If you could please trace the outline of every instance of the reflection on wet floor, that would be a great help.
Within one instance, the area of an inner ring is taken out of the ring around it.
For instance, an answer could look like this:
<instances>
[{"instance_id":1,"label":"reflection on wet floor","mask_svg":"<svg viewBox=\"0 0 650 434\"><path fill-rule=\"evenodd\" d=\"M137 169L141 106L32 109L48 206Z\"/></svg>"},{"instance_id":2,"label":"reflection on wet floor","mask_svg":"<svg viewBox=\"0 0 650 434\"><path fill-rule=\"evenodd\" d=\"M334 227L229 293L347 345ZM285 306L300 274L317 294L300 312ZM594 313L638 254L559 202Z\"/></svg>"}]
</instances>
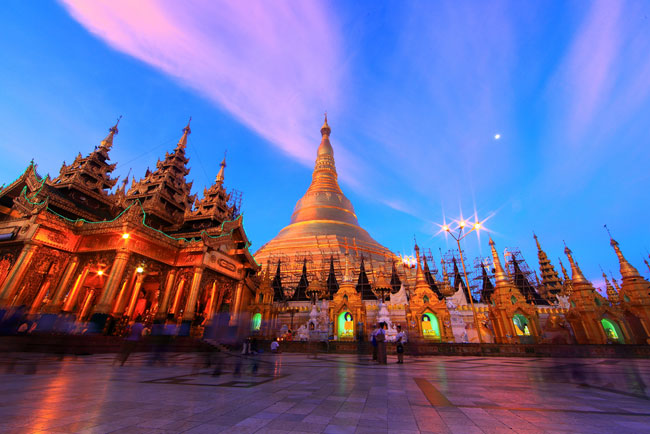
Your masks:
<instances>
[{"instance_id":1,"label":"reflection on wet floor","mask_svg":"<svg viewBox=\"0 0 650 434\"><path fill-rule=\"evenodd\" d=\"M298 354L244 356L233 354L210 358L200 354L169 353L164 362L152 364L149 354L134 353L123 367L114 364L115 356L110 354L59 358L48 355L21 353L0 355L0 432L130 432L137 433L262 432L343 432L591 432L641 432L650 430L650 399L645 386L650 380L650 361L611 359L556 359L429 357L407 359L404 365L377 366L368 359L355 356L323 354L314 359Z\"/></svg>"}]
</instances>

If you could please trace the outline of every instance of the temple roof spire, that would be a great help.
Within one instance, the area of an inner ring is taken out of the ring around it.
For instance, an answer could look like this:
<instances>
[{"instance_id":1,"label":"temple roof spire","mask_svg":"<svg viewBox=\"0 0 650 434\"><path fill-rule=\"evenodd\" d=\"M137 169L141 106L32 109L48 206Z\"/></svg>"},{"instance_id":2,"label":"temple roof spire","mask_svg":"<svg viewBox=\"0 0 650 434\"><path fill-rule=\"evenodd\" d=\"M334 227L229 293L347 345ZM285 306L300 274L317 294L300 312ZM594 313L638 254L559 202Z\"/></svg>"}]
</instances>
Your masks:
<instances>
[{"instance_id":1,"label":"temple roof spire","mask_svg":"<svg viewBox=\"0 0 650 434\"><path fill-rule=\"evenodd\" d=\"M226 155L224 152L224 157L221 163L220 164L220 169L216 177L215 183L219 184L223 184L223 183L225 179L224 175L226 164Z\"/></svg>"},{"instance_id":2,"label":"temple roof spire","mask_svg":"<svg viewBox=\"0 0 650 434\"><path fill-rule=\"evenodd\" d=\"M110 150L113 145L113 139L114 135L118 134L118 125L122 117L122 115L120 115L117 120L115 124L110 129L109 127L109 132L105 139L101 141L100 148L104 148L106 151Z\"/></svg>"},{"instance_id":3,"label":"temple roof spire","mask_svg":"<svg viewBox=\"0 0 650 434\"><path fill-rule=\"evenodd\" d=\"M191 134L190 124L192 119L191 116L190 117L187 124L183 129L183 134L179 141L177 145L176 150L183 150L183 152L187 145L187 138L189 134Z\"/></svg>"}]
</instances>

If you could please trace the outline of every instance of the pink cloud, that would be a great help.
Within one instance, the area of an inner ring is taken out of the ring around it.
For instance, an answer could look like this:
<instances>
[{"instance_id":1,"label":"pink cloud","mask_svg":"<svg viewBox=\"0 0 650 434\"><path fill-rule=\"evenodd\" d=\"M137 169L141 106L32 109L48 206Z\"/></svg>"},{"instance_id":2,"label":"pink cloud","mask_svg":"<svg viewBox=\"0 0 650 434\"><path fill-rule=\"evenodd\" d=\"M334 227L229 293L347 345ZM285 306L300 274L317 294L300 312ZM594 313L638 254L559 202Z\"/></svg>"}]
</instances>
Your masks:
<instances>
[{"instance_id":1,"label":"pink cloud","mask_svg":"<svg viewBox=\"0 0 650 434\"><path fill-rule=\"evenodd\" d=\"M570 99L569 104L569 131L574 139L579 138L589 126L614 85L615 77L614 71L621 41L619 22L622 6L622 2L603 0L594 3L585 21L571 46L560 71L560 75Z\"/></svg>"},{"instance_id":2,"label":"pink cloud","mask_svg":"<svg viewBox=\"0 0 650 434\"><path fill-rule=\"evenodd\" d=\"M90 31L112 47L136 58L176 78L182 83L218 104L246 125L287 153L307 165L313 164L314 150L319 138L315 121L323 109L335 110L338 101L341 75L338 32L326 10L317 2L290 2L286 1L256 2L189 0L185 2L142 0L136 2L120 0L61 0L71 15Z\"/></svg>"}]
</instances>

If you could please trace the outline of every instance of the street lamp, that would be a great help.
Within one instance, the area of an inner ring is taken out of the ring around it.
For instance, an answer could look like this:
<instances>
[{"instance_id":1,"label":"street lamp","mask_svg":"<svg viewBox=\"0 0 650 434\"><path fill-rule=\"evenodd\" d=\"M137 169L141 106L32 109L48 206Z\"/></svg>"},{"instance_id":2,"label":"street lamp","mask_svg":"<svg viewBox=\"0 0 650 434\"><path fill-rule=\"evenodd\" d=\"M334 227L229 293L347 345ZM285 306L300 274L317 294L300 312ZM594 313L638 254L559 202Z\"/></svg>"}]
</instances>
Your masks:
<instances>
[{"instance_id":1,"label":"street lamp","mask_svg":"<svg viewBox=\"0 0 650 434\"><path fill-rule=\"evenodd\" d=\"M456 224L458 224L457 228L452 228L446 224L442 225L442 230L452 237L457 243L463 270L466 285L472 309L474 321L477 332L479 343L482 344L483 342L482 336L478 321L477 313L475 309L473 296L472 295L470 289L469 281L464 260L463 253L460 243L461 240L474 231L478 231L482 228L482 224L477 220L472 224L462 219ZM471 224L471 228L467 232L463 233L468 224Z\"/></svg>"}]
</instances>

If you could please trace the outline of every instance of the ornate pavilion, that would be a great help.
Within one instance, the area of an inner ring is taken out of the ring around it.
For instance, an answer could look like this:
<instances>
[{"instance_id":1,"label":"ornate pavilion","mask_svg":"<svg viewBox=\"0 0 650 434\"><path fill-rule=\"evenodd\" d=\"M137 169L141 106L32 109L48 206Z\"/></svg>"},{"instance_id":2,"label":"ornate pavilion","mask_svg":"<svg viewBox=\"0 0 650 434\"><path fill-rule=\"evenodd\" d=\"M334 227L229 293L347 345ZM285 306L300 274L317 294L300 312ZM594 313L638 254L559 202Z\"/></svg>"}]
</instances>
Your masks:
<instances>
[{"instance_id":1,"label":"ornate pavilion","mask_svg":"<svg viewBox=\"0 0 650 434\"><path fill-rule=\"evenodd\" d=\"M199 328L204 319L217 312L229 312L233 318L256 296L258 266L251 255L238 204L224 186L225 158L213 184L204 190L201 199L190 193L192 183L187 181L189 159L186 155L187 138L191 131L188 123L175 149L161 160L139 180L134 179L127 190L128 176L116 189L117 180L110 175L117 165L110 163L109 156L119 125L111 126L108 136L86 156L77 155L71 164L63 163L57 178L40 177L33 160L18 178L0 190L0 307L24 306L32 313L54 314L65 312L73 314L80 320L91 320L101 328L109 316L181 321Z\"/></svg>"}]
</instances>

